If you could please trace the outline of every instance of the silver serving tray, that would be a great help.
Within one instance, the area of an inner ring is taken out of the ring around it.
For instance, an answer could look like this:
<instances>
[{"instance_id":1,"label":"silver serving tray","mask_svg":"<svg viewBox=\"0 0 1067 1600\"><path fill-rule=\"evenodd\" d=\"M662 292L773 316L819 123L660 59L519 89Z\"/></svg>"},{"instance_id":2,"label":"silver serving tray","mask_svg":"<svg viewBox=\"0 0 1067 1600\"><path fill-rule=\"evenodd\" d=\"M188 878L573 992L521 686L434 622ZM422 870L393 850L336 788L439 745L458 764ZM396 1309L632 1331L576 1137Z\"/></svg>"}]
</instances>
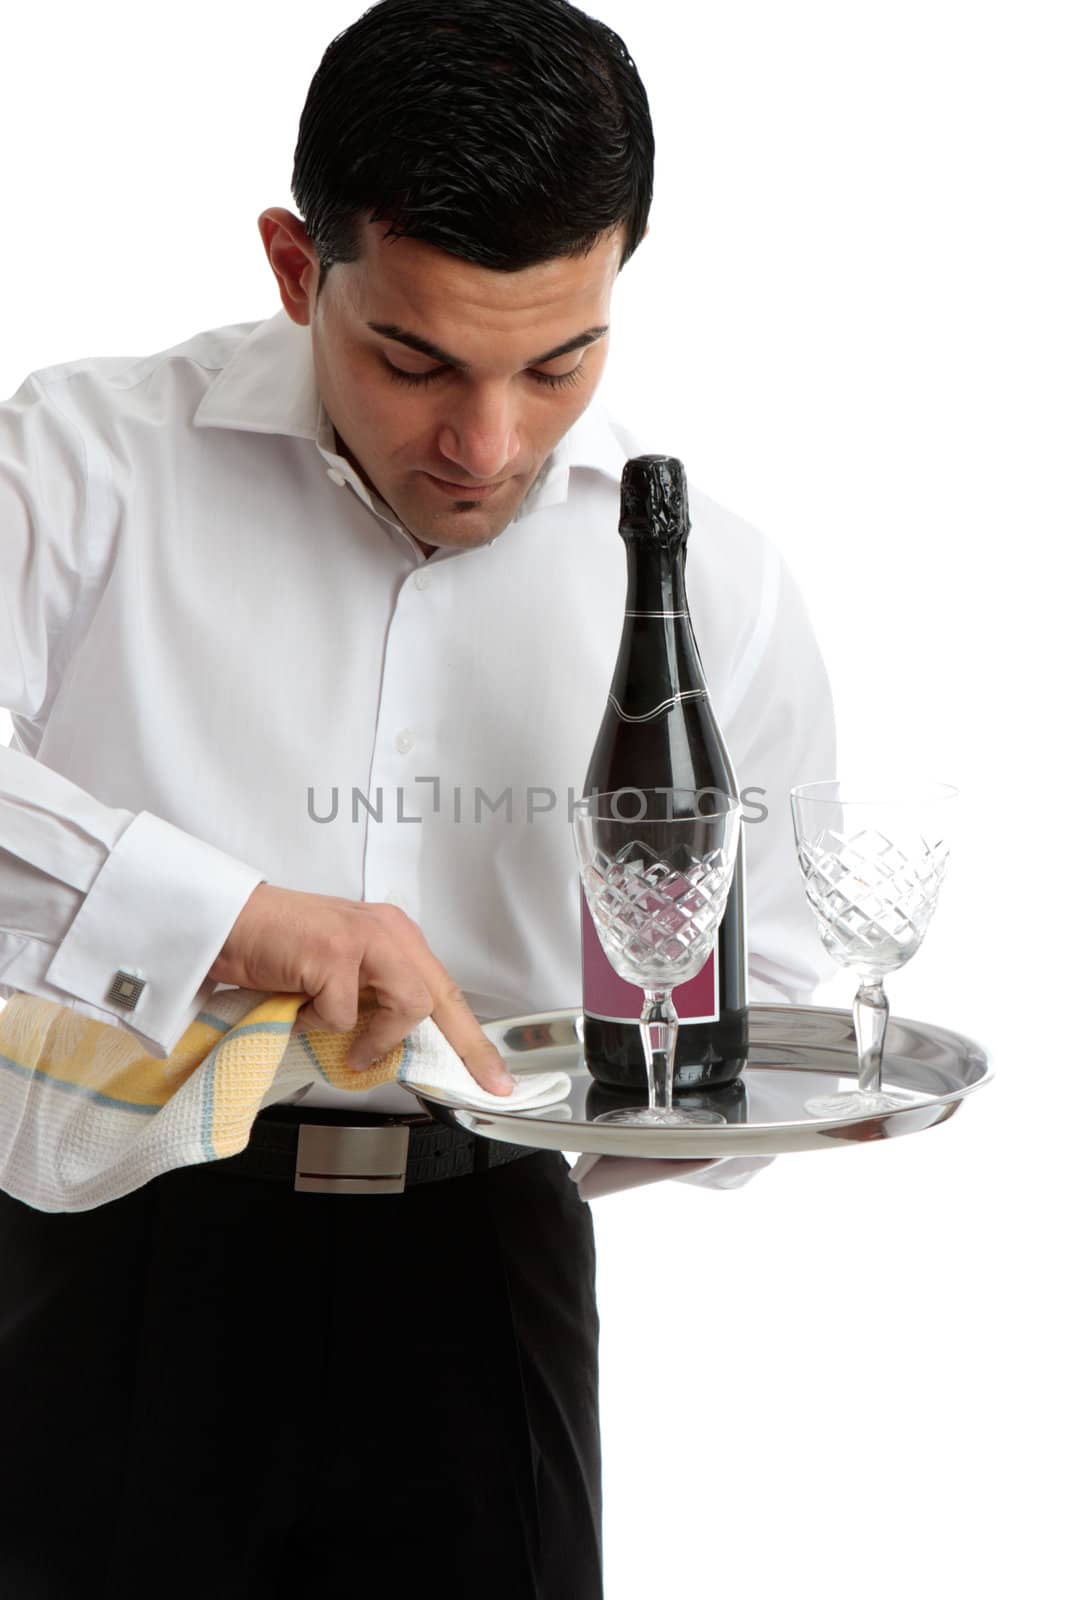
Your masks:
<instances>
[{"instance_id":1,"label":"silver serving tray","mask_svg":"<svg viewBox=\"0 0 1067 1600\"><path fill-rule=\"evenodd\" d=\"M474 1134L534 1148L656 1158L694 1158L816 1150L914 1133L939 1124L955 1114L964 1096L992 1080L987 1055L977 1043L949 1029L899 1018L889 1021L883 1065L883 1088L908 1095L908 1106L872 1116L817 1119L805 1112L803 1103L814 1095L857 1086L856 1048L851 1011L787 1005L751 1005L749 1062L737 1084L724 1090L686 1090L675 1095L676 1105L718 1109L728 1118L727 1124L664 1129L598 1124L594 1116L611 1106L643 1103L635 1096L608 1089L592 1080L582 1056L582 1012L568 1009L481 1024L516 1078L561 1069L572 1079L569 1097L551 1106L523 1111L469 1106L456 1097L420 1089L417 1096L428 1113Z\"/></svg>"}]
</instances>

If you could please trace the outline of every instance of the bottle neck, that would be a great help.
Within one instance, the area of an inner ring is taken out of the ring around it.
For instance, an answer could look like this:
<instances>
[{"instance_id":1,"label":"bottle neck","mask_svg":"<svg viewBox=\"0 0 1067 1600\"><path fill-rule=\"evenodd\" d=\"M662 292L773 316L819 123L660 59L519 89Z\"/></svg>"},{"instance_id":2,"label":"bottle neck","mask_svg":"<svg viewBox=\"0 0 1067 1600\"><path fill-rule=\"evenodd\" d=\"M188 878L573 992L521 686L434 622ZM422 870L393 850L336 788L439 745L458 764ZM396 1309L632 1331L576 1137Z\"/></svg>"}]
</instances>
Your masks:
<instances>
[{"instance_id":1,"label":"bottle neck","mask_svg":"<svg viewBox=\"0 0 1067 1600\"><path fill-rule=\"evenodd\" d=\"M686 549L684 543L672 551L652 543L631 539L627 543L628 580L626 610L626 617L644 616L661 620L688 616L684 574Z\"/></svg>"},{"instance_id":2,"label":"bottle neck","mask_svg":"<svg viewBox=\"0 0 1067 1600\"><path fill-rule=\"evenodd\" d=\"M673 550L632 538L627 541L628 583L621 643L612 688L612 698L616 711L628 721L666 715L675 705L706 696L706 686L688 610L685 585L685 545Z\"/></svg>"}]
</instances>

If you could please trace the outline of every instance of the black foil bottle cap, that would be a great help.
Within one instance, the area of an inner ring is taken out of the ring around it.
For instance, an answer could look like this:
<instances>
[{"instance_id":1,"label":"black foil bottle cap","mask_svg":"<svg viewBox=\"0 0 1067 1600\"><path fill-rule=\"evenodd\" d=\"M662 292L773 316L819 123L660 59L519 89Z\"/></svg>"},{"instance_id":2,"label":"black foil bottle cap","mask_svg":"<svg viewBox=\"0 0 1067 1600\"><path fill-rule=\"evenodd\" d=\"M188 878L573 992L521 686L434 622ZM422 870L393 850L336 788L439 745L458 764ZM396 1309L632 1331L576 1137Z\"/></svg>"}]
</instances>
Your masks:
<instances>
[{"instance_id":1,"label":"black foil bottle cap","mask_svg":"<svg viewBox=\"0 0 1067 1600\"><path fill-rule=\"evenodd\" d=\"M621 479L619 531L625 539L634 538L666 548L676 548L687 540L690 528L687 486L684 466L679 459L662 455L646 455L628 460Z\"/></svg>"}]
</instances>

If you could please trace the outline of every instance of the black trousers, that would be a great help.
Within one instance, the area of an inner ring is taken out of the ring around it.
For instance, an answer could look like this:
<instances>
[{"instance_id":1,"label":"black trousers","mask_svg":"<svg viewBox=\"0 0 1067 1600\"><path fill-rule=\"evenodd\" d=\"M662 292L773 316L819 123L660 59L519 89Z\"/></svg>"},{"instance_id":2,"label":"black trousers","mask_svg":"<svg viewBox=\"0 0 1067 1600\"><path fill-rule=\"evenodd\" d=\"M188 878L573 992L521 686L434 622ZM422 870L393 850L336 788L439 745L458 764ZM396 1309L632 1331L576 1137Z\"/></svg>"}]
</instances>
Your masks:
<instances>
[{"instance_id":1,"label":"black trousers","mask_svg":"<svg viewBox=\"0 0 1067 1600\"><path fill-rule=\"evenodd\" d=\"M507 1165L393 1194L322 1196L235 1174L222 1162L166 1174L121 1200L75 1215L42 1213L0 1192L0 1594L13 1600L144 1600L295 1600L315 1596L540 1600L602 1600L595 1243L590 1208L578 1196L561 1154L540 1152Z\"/></svg>"}]
</instances>

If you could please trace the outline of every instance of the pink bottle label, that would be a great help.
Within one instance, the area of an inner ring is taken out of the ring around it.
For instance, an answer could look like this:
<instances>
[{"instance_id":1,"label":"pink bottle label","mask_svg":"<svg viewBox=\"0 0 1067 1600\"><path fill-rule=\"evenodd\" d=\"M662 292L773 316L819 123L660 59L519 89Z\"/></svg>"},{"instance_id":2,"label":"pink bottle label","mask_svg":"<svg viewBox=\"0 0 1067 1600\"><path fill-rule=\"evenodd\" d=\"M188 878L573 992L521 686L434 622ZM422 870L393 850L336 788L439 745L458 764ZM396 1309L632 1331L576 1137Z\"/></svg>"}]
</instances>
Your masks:
<instances>
[{"instance_id":1,"label":"pink bottle label","mask_svg":"<svg viewBox=\"0 0 1067 1600\"><path fill-rule=\"evenodd\" d=\"M581 903L581 932L584 1011L600 1020L622 1022L635 1022L639 1020L644 1000L642 989L623 980L613 969L604 952L579 882L578 891ZM711 956L697 977L674 988L672 999L680 1022L711 1022L719 1020L718 997L718 937Z\"/></svg>"}]
</instances>

